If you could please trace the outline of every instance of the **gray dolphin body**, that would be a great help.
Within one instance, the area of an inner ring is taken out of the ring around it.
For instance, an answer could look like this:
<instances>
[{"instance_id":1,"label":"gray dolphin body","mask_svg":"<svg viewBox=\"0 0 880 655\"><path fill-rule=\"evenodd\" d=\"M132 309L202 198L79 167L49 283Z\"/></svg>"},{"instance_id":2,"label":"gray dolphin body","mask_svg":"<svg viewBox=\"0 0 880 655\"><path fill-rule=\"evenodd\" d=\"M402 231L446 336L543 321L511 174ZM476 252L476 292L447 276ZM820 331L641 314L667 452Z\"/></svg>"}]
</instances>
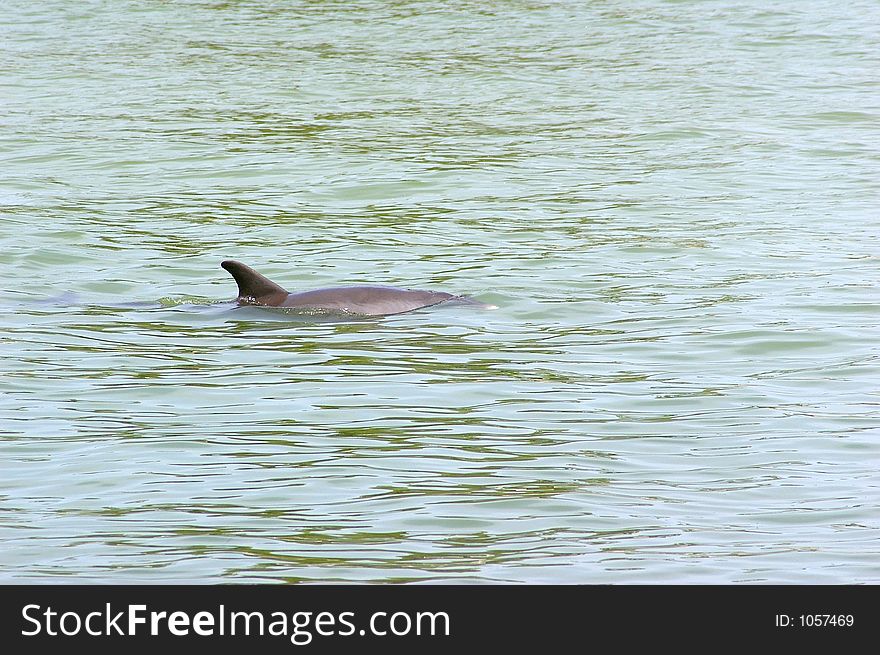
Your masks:
<instances>
[{"instance_id":1,"label":"gray dolphin body","mask_svg":"<svg viewBox=\"0 0 880 655\"><path fill-rule=\"evenodd\" d=\"M289 292L243 263L232 260L222 261L221 266L231 274L238 285L239 293L237 301L241 304L275 307L308 309L372 316L382 316L402 313L452 300L489 307L465 297L443 292L405 289L387 286L360 286L334 287L294 293Z\"/></svg>"}]
</instances>

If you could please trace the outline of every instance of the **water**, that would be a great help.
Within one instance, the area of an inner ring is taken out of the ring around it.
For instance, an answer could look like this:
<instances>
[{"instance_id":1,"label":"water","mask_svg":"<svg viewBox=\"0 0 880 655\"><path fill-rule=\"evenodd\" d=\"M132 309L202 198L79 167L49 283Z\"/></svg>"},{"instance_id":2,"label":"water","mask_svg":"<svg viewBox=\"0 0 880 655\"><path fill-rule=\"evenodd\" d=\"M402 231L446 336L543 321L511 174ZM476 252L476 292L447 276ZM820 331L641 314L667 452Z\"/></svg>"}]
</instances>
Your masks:
<instances>
[{"instance_id":1,"label":"water","mask_svg":"<svg viewBox=\"0 0 880 655\"><path fill-rule=\"evenodd\" d=\"M713 2L269 2L3 2L0 14L0 265L0 444L0 580L8 582L672 582L839 583L880 581L878 218L880 147L880 8L873 2ZM500 308L439 307L385 319L325 321L230 305L236 286L218 263L239 258L290 289L370 282L471 294Z\"/></svg>"}]
</instances>

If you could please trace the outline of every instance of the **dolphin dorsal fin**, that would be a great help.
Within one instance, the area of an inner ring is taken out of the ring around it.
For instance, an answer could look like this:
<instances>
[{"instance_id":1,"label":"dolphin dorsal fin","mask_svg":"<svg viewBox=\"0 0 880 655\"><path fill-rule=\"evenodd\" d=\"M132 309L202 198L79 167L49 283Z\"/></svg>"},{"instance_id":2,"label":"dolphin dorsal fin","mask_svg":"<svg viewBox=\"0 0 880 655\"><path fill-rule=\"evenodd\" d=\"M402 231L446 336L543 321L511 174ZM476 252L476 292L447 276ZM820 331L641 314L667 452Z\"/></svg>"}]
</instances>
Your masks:
<instances>
[{"instance_id":1,"label":"dolphin dorsal fin","mask_svg":"<svg viewBox=\"0 0 880 655\"><path fill-rule=\"evenodd\" d=\"M237 283L239 291L239 298L249 298L258 299L278 294L288 295L288 291L243 263L232 260L222 261L221 266L231 274Z\"/></svg>"}]
</instances>

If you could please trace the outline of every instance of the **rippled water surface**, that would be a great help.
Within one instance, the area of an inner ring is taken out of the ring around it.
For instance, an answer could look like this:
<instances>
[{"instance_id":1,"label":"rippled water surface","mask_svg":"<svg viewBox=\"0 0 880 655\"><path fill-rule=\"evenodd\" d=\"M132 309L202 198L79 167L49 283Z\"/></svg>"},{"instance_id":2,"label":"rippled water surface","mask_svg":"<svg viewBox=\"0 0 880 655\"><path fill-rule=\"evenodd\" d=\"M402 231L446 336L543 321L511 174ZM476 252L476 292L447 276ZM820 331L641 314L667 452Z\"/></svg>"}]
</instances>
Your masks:
<instances>
[{"instance_id":1,"label":"rippled water surface","mask_svg":"<svg viewBox=\"0 0 880 655\"><path fill-rule=\"evenodd\" d=\"M829 2L491 1L486 2L54 1L0 3L0 579L5 581L154 582L335 581L821 583L880 582L880 340L878 198L880 187L880 9L875 2ZM329 320L231 304L236 284L218 265L226 257L244 261L290 289L370 282L471 294L499 310L448 305L385 318Z\"/></svg>"}]
</instances>

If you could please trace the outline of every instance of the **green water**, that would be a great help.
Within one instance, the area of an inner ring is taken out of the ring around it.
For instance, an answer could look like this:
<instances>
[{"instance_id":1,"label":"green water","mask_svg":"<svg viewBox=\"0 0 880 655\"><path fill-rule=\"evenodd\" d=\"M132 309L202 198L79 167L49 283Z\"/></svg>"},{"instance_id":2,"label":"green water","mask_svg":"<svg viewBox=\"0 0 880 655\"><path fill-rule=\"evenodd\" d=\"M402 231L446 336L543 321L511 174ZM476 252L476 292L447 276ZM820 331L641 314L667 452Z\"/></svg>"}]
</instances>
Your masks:
<instances>
[{"instance_id":1,"label":"green water","mask_svg":"<svg viewBox=\"0 0 880 655\"><path fill-rule=\"evenodd\" d=\"M403 581L601 583L880 582L880 342L878 193L880 189L880 7L873 2L606 2L201 2L1 0L0 28L0 580L103 582ZM244 261L290 289L371 282L470 294L500 309L442 306L384 319L327 322L229 304L236 286L218 264L227 257Z\"/></svg>"}]
</instances>

